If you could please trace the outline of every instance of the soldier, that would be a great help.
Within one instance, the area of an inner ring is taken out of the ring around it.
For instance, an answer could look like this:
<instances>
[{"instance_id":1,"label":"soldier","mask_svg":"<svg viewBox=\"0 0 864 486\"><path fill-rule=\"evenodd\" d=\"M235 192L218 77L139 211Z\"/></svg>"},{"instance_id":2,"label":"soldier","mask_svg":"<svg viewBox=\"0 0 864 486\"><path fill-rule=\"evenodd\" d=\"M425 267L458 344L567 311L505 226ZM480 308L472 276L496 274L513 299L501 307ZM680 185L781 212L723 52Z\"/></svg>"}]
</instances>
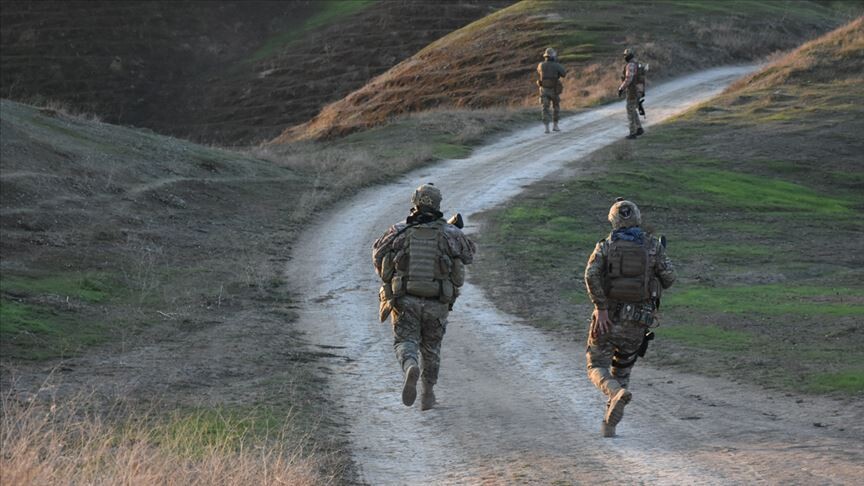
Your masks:
<instances>
[{"instance_id":1,"label":"soldier","mask_svg":"<svg viewBox=\"0 0 864 486\"><path fill-rule=\"evenodd\" d=\"M550 133L549 126L550 113L549 112L551 102L553 110L551 116L553 123L553 130L557 132L559 129L558 125L560 108L560 95L563 91L563 85L560 79L566 76L566 72L562 65L557 62L557 54L555 50L551 48L547 48L543 53L544 61L538 64L537 71L539 78L537 82L539 89L543 121L545 128L545 133Z\"/></svg>"},{"instance_id":2,"label":"soldier","mask_svg":"<svg viewBox=\"0 0 864 486\"><path fill-rule=\"evenodd\" d=\"M645 89L645 73L646 67L639 63L634 59L635 53L633 49L628 48L624 50L624 56L626 64L621 77L622 81L618 89L618 94L619 98L623 96L626 90L626 107L629 123L629 135L625 138L633 140L644 133L639 117L639 100L644 97Z\"/></svg>"},{"instance_id":3,"label":"soldier","mask_svg":"<svg viewBox=\"0 0 864 486\"><path fill-rule=\"evenodd\" d=\"M627 388L632 367L639 356L643 356L653 334L648 330L654 322L662 290L670 287L675 279L672 264L666 255L665 238L657 238L640 227L641 217L638 207L632 202L618 198L607 215L612 227L612 233L596 245L585 269L585 281L587 290L594 307L587 348L587 372L591 382L608 397L604 419L601 430L604 437L614 437L616 425L622 420L624 407L633 397Z\"/></svg>"},{"instance_id":4,"label":"soldier","mask_svg":"<svg viewBox=\"0 0 864 486\"><path fill-rule=\"evenodd\" d=\"M435 403L433 388L438 378L441 342L446 330L447 316L458 296L464 281L464 265L472 263L476 245L461 232L461 217L457 216L452 224L444 220L440 211L441 193L432 183L417 187L411 199L413 207L405 223L395 224L373 244L373 265L383 284L379 293L381 304L381 322L390 314L394 333L394 349L404 375L402 403L410 407L417 397L416 385L419 378L422 382L420 410L429 410Z\"/></svg>"}]
</instances>

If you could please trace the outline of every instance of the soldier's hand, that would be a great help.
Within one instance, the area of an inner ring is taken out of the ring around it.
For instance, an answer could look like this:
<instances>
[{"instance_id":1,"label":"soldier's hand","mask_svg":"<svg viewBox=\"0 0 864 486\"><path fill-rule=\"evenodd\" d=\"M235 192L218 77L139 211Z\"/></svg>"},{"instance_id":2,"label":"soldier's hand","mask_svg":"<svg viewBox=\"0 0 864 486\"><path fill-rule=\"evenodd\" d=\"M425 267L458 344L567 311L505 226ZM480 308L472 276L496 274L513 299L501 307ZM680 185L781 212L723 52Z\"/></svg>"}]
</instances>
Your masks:
<instances>
[{"instance_id":1,"label":"soldier's hand","mask_svg":"<svg viewBox=\"0 0 864 486\"><path fill-rule=\"evenodd\" d=\"M592 315L592 323L590 331L591 337L596 338L604 334L610 330L612 323L608 315L608 310L595 308L595 309Z\"/></svg>"},{"instance_id":2,"label":"soldier's hand","mask_svg":"<svg viewBox=\"0 0 864 486\"><path fill-rule=\"evenodd\" d=\"M624 93L623 89L620 89L619 87L617 94L620 99L623 95L623 91Z\"/></svg>"}]
</instances>

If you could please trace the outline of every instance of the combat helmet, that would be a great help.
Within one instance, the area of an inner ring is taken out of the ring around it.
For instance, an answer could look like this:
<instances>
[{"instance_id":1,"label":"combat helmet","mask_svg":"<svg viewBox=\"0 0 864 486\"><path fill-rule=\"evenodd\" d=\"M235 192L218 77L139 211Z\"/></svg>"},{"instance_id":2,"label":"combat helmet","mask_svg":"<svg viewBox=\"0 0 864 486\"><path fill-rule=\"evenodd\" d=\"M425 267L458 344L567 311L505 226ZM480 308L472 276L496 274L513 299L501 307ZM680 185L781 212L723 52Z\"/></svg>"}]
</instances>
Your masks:
<instances>
[{"instance_id":1,"label":"combat helmet","mask_svg":"<svg viewBox=\"0 0 864 486\"><path fill-rule=\"evenodd\" d=\"M550 47L545 49L543 56L546 59L550 59L554 60L557 59L557 54L556 50Z\"/></svg>"},{"instance_id":2,"label":"combat helmet","mask_svg":"<svg viewBox=\"0 0 864 486\"><path fill-rule=\"evenodd\" d=\"M439 211L442 198L440 190L431 183L427 183L420 186L415 190L411 198L412 206L418 209L427 209L435 211Z\"/></svg>"},{"instance_id":3,"label":"combat helmet","mask_svg":"<svg viewBox=\"0 0 864 486\"><path fill-rule=\"evenodd\" d=\"M635 50L632 48L626 48L623 53L624 57L626 61L629 61L634 58L635 54Z\"/></svg>"},{"instance_id":4,"label":"combat helmet","mask_svg":"<svg viewBox=\"0 0 864 486\"><path fill-rule=\"evenodd\" d=\"M608 219L612 226L612 230L637 226L641 225L641 214L637 204L619 197L609 210Z\"/></svg>"}]
</instances>

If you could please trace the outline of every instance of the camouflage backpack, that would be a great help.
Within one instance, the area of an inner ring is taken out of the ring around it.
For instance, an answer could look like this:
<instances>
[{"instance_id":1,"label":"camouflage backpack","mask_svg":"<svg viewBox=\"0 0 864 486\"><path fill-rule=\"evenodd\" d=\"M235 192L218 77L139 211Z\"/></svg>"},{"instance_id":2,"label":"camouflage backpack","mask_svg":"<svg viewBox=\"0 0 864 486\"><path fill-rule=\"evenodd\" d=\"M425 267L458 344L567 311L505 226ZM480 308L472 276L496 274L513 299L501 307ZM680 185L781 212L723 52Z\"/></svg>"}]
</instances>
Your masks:
<instances>
[{"instance_id":1,"label":"camouflage backpack","mask_svg":"<svg viewBox=\"0 0 864 486\"><path fill-rule=\"evenodd\" d=\"M414 227L408 230L406 245L395 257L396 275L392 282L394 296L405 294L427 298L436 298L443 302L452 302L454 294L454 288L449 276L453 265L451 259L441 250L442 228L443 221Z\"/></svg>"},{"instance_id":2,"label":"camouflage backpack","mask_svg":"<svg viewBox=\"0 0 864 486\"><path fill-rule=\"evenodd\" d=\"M645 243L619 239L610 242L607 255L607 284L606 293L609 299L620 302L636 303L659 297L659 284L653 274L653 262L656 251L653 238L646 234Z\"/></svg>"}]
</instances>

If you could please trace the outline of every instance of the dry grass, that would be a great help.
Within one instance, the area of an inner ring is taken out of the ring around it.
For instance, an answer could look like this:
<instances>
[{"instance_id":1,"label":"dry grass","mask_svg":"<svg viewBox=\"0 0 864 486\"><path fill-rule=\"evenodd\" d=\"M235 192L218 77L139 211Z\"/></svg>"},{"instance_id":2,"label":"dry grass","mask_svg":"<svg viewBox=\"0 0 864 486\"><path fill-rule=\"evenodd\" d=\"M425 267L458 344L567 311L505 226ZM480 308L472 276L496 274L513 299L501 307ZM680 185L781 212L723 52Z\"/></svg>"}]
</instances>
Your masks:
<instances>
[{"instance_id":1,"label":"dry grass","mask_svg":"<svg viewBox=\"0 0 864 486\"><path fill-rule=\"evenodd\" d=\"M114 410L113 416L123 416L122 421L114 422L92 412L92 398L84 397L68 401L44 403L37 400L16 400L7 393L3 397L0 435L2 482L4 486L62 484L119 485L312 485L333 483L333 479L321 475L319 462L284 429L273 431L270 437L255 439L246 434L242 419L225 421L225 432L215 436L194 417L190 420L174 416L174 421L157 418L153 414ZM185 420L182 434L172 433L177 430L177 420Z\"/></svg>"},{"instance_id":2,"label":"dry grass","mask_svg":"<svg viewBox=\"0 0 864 486\"><path fill-rule=\"evenodd\" d=\"M556 46L568 73L562 98L562 108L572 109L591 106L614 99L622 66L620 54L625 46L636 47L640 61L651 64L650 83L695 70L726 64L754 61L777 51L793 48L804 41L839 24L846 15L817 2L776 3L744 1L709 4L705 2L605 2L535 1L525 0L477 21L438 40L342 99L324 107L314 119L284 131L276 143L313 138L328 138L387 123L396 115L444 108L473 109L488 107L536 106L535 67L545 47Z\"/></svg>"}]
</instances>

